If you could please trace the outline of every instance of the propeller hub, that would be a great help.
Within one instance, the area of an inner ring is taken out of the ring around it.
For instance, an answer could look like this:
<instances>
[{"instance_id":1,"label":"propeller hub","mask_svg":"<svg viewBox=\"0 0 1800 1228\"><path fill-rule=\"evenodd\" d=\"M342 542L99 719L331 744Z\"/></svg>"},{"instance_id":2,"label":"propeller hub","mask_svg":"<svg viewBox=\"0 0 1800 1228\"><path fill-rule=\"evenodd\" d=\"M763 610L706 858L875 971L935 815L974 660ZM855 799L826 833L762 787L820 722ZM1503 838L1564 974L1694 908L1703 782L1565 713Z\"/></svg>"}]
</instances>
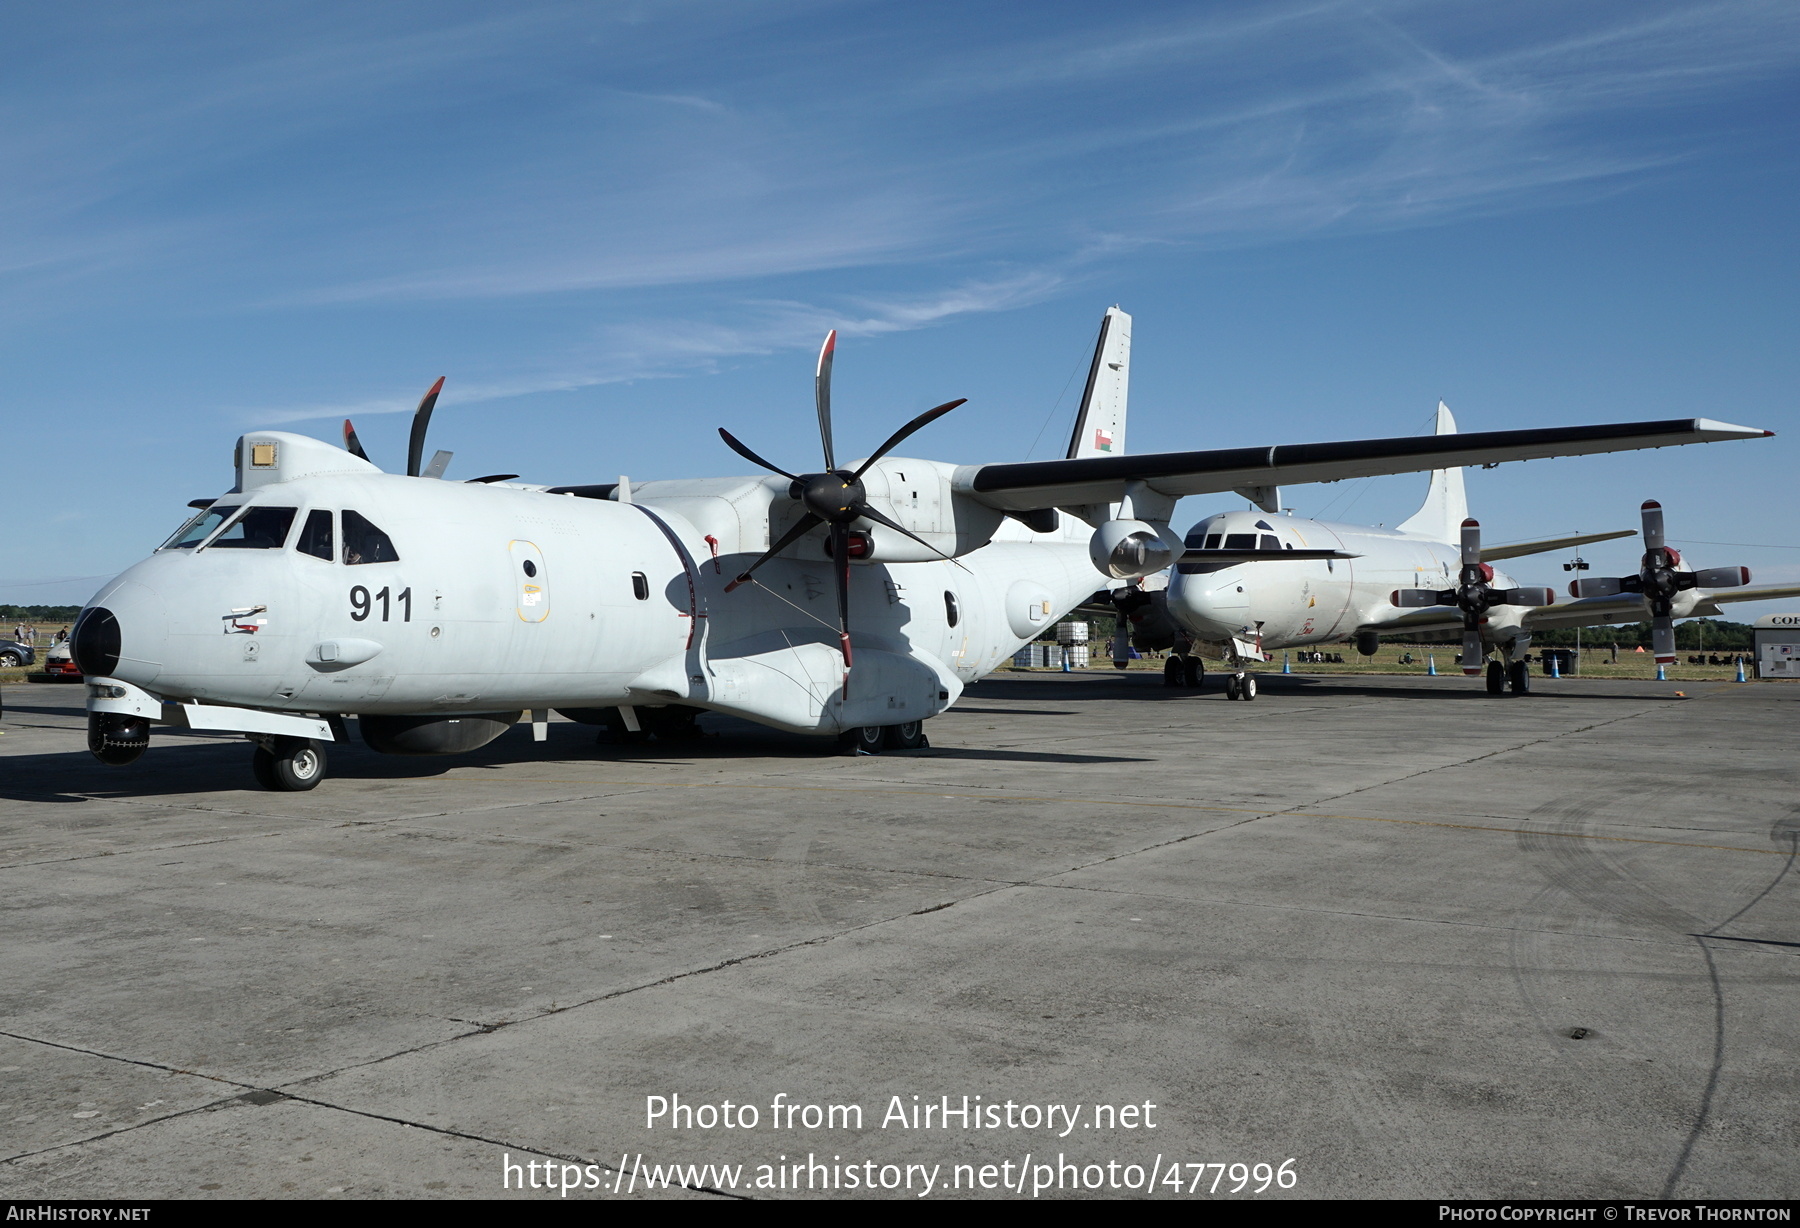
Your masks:
<instances>
[{"instance_id":1,"label":"propeller hub","mask_svg":"<svg viewBox=\"0 0 1800 1228\"><path fill-rule=\"evenodd\" d=\"M842 471L834 471L825 473L804 475L795 483L796 495L811 513L830 523L843 524L854 520L863 514L866 504L866 492L862 482L852 474Z\"/></svg>"}]
</instances>

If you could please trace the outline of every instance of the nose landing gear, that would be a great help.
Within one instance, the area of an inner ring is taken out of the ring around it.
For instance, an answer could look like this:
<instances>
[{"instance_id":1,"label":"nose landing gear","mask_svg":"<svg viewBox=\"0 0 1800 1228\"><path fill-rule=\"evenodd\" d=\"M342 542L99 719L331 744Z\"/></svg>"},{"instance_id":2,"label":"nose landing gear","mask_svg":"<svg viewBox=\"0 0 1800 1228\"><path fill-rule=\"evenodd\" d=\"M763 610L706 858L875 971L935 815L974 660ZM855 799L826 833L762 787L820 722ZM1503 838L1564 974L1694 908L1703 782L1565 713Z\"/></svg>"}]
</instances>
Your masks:
<instances>
[{"instance_id":1,"label":"nose landing gear","mask_svg":"<svg viewBox=\"0 0 1800 1228\"><path fill-rule=\"evenodd\" d=\"M253 738L257 745L252 758L252 770L259 784L272 791L305 791L316 787L325 775L327 759L323 743L317 740L285 736L265 735Z\"/></svg>"},{"instance_id":2,"label":"nose landing gear","mask_svg":"<svg viewBox=\"0 0 1800 1228\"><path fill-rule=\"evenodd\" d=\"M1235 700L1253 701L1257 694L1257 683L1254 674L1244 671L1233 675L1227 682L1227 698Z\"/></svg>"}]
</instances>

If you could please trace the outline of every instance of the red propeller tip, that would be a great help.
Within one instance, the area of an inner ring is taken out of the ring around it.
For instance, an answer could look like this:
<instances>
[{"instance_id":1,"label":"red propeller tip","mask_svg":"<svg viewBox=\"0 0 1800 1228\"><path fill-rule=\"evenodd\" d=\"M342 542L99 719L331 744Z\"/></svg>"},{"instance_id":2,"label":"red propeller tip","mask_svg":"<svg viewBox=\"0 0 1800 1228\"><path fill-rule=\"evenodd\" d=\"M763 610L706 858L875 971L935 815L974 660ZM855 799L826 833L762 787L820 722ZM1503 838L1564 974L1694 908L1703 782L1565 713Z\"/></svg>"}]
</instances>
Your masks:
<instances>
[{"instance_id":1,"label":"red propeller tip","mask_svg":"<svg viewBox=\"0 0 1800 1228\"><path fill-rule=\"evenodd\" d=\"M1646 500L1641 506L1641 510L1660 509L1661 506L1659 502L1654 500Z\"/></svg>"},{"instance_id":2,"label":"red propeller tip","mask_svg":"<svg viewBox=\"0 0 1800 1228\"><path fill-rule=\"evenodd\" d=\"M1462 523L1462 527L1479 527L1479 522L1473 518L1467 518Z\"/></svg>"}]
</instances>

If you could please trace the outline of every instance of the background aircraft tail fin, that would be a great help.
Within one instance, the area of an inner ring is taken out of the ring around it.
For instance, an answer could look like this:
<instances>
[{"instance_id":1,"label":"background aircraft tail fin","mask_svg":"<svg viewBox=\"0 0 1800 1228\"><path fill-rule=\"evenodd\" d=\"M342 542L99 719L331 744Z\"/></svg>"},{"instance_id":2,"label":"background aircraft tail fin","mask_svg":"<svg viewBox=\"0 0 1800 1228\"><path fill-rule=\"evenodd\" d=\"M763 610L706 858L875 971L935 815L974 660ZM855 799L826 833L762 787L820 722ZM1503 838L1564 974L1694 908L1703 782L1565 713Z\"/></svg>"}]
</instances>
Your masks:
<instances>
[{"instance_id":1,"label":"background aircraft tail fin","mask_svg":"<svg viewBox=\"0 0 1800 1228\"><path fill-rule=\"evenodd\" d=\"M1131 317L1115 305L1104 315L1090 371L1066 456L1070 459L1085 459L1124 454L1129 366Z\"/></svg>"},{"instance_id":2,"label":"background aircraft tail fin","mask_svg":"<svg viewBox=\"0 0 1800 1228\"><path fill-rule=\"evenodd\" d=\"M1429 488L1424 502L1419 511L1398 527L1400 532L1420 535L1444 542L1458 542L1462 522L1469 516L1462 468L1432 470ZM1457 434L1454 416L1441 400L1437 410L1436 435Z\"/></svg>"}]
</instances>

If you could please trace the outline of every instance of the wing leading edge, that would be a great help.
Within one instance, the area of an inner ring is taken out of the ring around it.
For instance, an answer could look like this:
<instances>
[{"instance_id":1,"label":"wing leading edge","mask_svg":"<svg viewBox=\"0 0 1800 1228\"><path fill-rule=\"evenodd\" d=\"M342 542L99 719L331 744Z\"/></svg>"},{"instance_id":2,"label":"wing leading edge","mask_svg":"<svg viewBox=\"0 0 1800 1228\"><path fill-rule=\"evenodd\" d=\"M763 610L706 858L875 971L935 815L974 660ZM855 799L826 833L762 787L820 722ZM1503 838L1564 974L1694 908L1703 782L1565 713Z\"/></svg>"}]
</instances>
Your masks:
<instances>
[{"instance_id":1,"label":"wing leading edge","mask_svg":"<svg viewBox=\"0 0 1800 1228\"><path fill-rule=\"evenodd\" d=\"M1704 419L1677 419L1640 422L1207 450L966 466L957 470L957 490L999 510L1014 511L1120 502L1134 482L1170 497L1228 492L1241 487L1321 482L1480 464L1581 455L1773 436L1774 432Z\"/></svg>"}]
</instances>

